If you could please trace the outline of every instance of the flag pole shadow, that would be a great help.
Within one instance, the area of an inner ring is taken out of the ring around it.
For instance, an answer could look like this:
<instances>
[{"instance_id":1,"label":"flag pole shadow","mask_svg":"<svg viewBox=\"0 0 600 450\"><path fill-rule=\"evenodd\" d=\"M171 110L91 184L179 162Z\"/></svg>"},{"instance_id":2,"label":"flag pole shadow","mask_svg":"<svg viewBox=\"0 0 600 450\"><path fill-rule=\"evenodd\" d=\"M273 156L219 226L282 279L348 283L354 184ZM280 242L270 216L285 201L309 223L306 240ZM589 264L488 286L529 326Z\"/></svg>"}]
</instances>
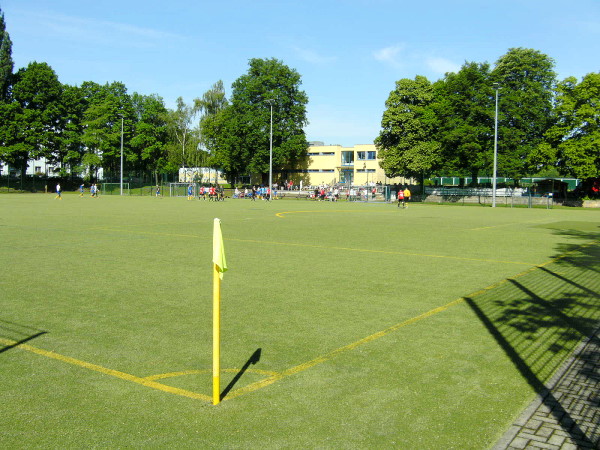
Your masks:
<instances>
[{"instance_id":1,"label":"flag pole shadow","mask_svg":"<svg viewBox=\"0 0 600 450\"><path fill-rule=\"evenodd\" d=\"M239 371L222 392L220 396L220 400L223 400L227 395L234 387L238 382L250 366L251 365L257 364L260 360L262 349L258 348L250 357Z\"/></svg>"}]
</instances>

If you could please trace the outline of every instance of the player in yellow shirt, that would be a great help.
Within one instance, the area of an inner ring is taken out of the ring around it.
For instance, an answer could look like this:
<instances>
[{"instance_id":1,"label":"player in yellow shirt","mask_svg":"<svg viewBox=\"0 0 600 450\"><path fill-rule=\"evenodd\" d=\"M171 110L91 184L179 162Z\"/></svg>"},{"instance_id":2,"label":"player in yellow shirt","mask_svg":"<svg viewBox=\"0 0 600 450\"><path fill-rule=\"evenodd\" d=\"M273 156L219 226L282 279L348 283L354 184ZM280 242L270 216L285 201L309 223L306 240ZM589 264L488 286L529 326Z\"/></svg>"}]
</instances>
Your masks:
<instances>
[{"instance_id":1,"label":"player in yellow shirt","mask_svg":"<svg viewBox=\"0 0 600 450\"><path fill-rule=\"evenodd\" d=\"M411 192L408 187L407 185L406 188L404 190L404 198L403 207L407 208L408 207L408 203L410 200L411 196Z\"/></svg>"}]
</instances>

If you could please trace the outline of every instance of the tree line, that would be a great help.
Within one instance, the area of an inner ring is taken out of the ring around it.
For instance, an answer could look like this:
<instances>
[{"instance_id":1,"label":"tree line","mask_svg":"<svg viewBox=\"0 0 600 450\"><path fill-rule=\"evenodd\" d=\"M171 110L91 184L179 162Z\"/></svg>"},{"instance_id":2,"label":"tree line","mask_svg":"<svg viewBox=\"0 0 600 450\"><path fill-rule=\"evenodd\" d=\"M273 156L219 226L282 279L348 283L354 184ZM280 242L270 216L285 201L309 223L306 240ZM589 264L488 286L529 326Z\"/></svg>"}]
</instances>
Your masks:
<instances>
[{"instance_id":1,"label":"tree line","mask_svg":"<svg viewBox=\"0 0 600 450\"><path fill-rule=\"evenodd\" d=\"M580 81L571 76L559 82L554 71L554 61L546 55L534 49L512 48L491 67L488 63L466 62L457 73L448 73L444 78L433 83L423 76L399 80L387 99L379 136L375 140L382 166L388 176L402 175L422 179L431 175L470 177L475 183L478 176L488 176L492 173L495 135L497 138L497 175L518 180L525 176L557 176L583 178L600 176L600 73L589 73ZM496 98L498 107L496 116ZM498 126L496 135L496 117Z\"/></svg>"},{"instance_id":2,"label":"tree line","mask_svg":"<svg viewBox=\"0 0 600 450\"><path fill-rule=\"evenodd\" d=\"M238 177L252 173L269 173L269 159L271 110L273 114L273 165L281 169L293 165L306 153L307 144L303 129L306 124L307 95L299 89L301 76L276 59L250 59L248 72L233 83L231 100L226 99L223 83L219 81L189 105L180 96L177 100L175 109L168 109L159 95L129 94L125 85L117 81L103 85L89 80L78 86L62 84L53 69L45 62L33 62L13 73L12 44L0 10L0 161L20 170L24 174L29 161L44 158L51 164L60 166L60 176L77 175L96 181L99 167L104 170L105 177L119 173L122 146L127 173L151 172L157 174L177 172L179 167L210 167L223 170L228 179L234 182Z\"/></svg>"},{"instance_id":3,"label":"tree line","mask_svg":"<svg viewBox=\"0 0 600 450\"><path fill-rule=\"evenodd\" d=\"M249 174L262 174L262 182L266 183L272 147L273 171L281 181L308 167L307 142L303 129L307 124L306 106L309 98L301 88L301 74L276 59L250 59L247 73L235 80L228 100L222 81L218 81L190 104L178 97L175 109L168 109L159 95L128 94L126 86L119 82L100 84L88 80L79 86L62 85L49 64L34 62L14 72L11 41L0 10L0 161L24 171L29 161L42 158L61 167L61 175L74 174L96 180L99 167L108 175L120 172L121 138L127 172L174 173L181 167L209 167L222 170L231 184ZM475 182L478 176L492 175L497 98L498 102L498 175L518 179L525 176L559 176L584 178L600 176L600 73L589 73L579 81L572 76L558 82L552 58L534 49L512 48L493 65L467 61L457 73L447 73L443 79L432 82L423 76L398 80L385 103L379 135L375 139L381 166L388 177L402 176L423 179L432 175L469 177Z\"/></svg>"}]
</instances>

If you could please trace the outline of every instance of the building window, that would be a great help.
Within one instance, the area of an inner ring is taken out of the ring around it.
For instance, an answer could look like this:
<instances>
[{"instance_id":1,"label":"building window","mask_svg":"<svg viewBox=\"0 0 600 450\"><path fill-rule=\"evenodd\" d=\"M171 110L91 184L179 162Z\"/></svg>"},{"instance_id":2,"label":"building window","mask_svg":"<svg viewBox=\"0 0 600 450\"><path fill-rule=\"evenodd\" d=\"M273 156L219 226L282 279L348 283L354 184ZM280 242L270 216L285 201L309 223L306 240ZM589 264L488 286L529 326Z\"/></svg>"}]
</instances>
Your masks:
<instances>
[{"instance_id":1,"label":"building window","mask_svg":"<svg viewBox=\"0 0 600 450\"><path fill-rule=\"evenodd\" d=\"M357 160L361 161L366 159L366 152L364 151L358 151L357 154Z\"/></svg>"},{"instance_id":2,"label":"building window","mask_svg":"<svg viewBox=\"0 0 600 450\"><path fill-rule=\"evenodd\" d=\"M370 160L375 160L376 158L376 151L368 151L367 154L367 159Z\"/></svg>"},{"instance_id":3,"label":"building window","mask_svg":"<svg viewBox=\"0 0 600 450\"><path fill-rule=\"evenodd\" d=\"M354 151L342 151L341 158L341 163L343 166L346 165L353 165L354 163Z\"/></svg>"}]
</instances>

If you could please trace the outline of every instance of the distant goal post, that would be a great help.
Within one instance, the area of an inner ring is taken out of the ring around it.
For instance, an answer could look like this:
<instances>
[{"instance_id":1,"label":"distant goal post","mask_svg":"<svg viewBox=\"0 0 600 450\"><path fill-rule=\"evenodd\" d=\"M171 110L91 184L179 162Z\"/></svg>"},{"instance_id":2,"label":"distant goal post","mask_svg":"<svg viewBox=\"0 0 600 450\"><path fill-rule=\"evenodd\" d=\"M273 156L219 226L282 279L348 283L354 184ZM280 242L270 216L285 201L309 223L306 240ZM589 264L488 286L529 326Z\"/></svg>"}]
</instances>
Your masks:
<instances>
[{"instance_id":1,"label":"distant goal post","mask_svg":"<svg viewBox=\"0 0 600 450\"><path fill-rule=\"evenodd\" d=\"M198 183L188 183L174 182L169 184L169 197L188 197L188 189L191 185L192 189L192 194L193 198L198 196Z\"/></svg>"},{"instance_id":2,"label":"distant goal post","mask_svg":"<svg viewBox=\"0 0 600 450\"><path fill-rule=\"evenodd\" d=\"M103 195L120 195L121 191L121 183L102 183L102 189L101 191ZM130 187L129 183L123 182L123 195L130 195Z\"/></svg>"}]
</instances>

